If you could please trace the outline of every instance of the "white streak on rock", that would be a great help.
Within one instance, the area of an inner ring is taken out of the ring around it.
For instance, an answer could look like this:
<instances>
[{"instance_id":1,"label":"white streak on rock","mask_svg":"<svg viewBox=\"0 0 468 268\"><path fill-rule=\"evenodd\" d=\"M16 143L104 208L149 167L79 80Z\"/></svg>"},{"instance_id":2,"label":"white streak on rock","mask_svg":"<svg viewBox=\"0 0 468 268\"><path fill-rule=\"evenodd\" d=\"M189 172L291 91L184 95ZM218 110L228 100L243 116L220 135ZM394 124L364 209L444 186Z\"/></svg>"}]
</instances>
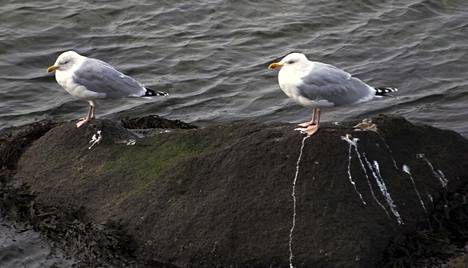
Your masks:
<instances>
[{"instance_id":1,"label":"white streak on rock","mask_svg":"<svg viewBox=\"0 0 468 268\"><path fill-rule=\"evenodd\" d=\"M135 139L131 139L131 138L127 140L123 140L115 141L116 144L123 144L128 146L132 146L136 144L136 140Z\"/></svg>"},{"instance_id":2,"label":"white streak on rock","mask_svg":"<svg viewBox=\"0 0 468 268\"><path fill-rule=\"evenodd\" d=\"M398 166L396 162L396 161L393 156L393 152L390 147L387 143L385 139L384 139L382 135L377 132L378 135L383 142L383 143L388 151L392 160L393 164L395 169L398 170Z\"/></svg>"},{"instance_id":3,"label":"white streak on rock","mask_svg":"<svg viewBox=\"0 0 468 268\"><path fill-rule=\"evenodd\" d=\"M102 132L101 130L97 130L97 132L93 135L91 140L89 142L91 145L88 147L89 151L91 149L102 140Z\"/></svg>"},{"instance_id":4,"label":"white streak on rock","mask_svg":"<svg viewBox=\"0 0 468 268\"><path fill-rule=\"evenodd\" d=\"M398 211L398 209L394 202L382 177L380 172L380 168L378 162L374 160L372 166L371 164L367 159L365 155L363 157L372 173L372 174L376 181L378 185L383 196L384 196L387 203L392 213L395 217L397 220L398 224L404 224L404 223Z\"/></svg>"},{"instance_id":5,"label":"white streak on rock","mask_svg":"<svg viewBox=\"0 0 468 268\"><path fill-rule=\"evenodd\" d=\"M402 167L402 170L406 173L410 175L411 175L411 172L409 166L408 167L405 163Z\"/></svg>"},{"instance_id":6,"label":"white streak on rock","mask_svg":"<svg viewBox=\"0 0 468 268\"><path fill-rule=\"evenodd\" d=\"M136 140L134 139L129 139L128 141L127 139L126 145L128 146L132 146L136 144Z\"/></svg>"},{"instance_id":7,"label":"white streak on rock","mask_svg":"<svg viewBox=\"0 0 468 268\"><path fill-rule=\"evenodd\" d=\"M348 160L348 166L347 170L348 174L348 178L356 193L359 197L363 204L366 205L366 203L363 198L361 193L358 190L356 184L353 179L352 177L351 170L352 151L352 147L355 146L358 140L359 139L355 138L352 140L347 136L345 137L340 137L344 140L349 143Z\"/></svg>"},{"instance_id":8,"label":"white streak on rock","mask_svg":"<svg viewBox=\"0 0 468 268\"><path fill-rule=\"evenodd\" d=\"M357 138L352 138L352 136L349 134L344 135L346 136L341 136L341 139L345 141L352 146L355 147L357 146L357 142L360 140ZM351 141L351 137L352 139Z\"/></svg>"},{"instance_id":9,"label":"white streak on rock","mask_svg":"<svg viewBox=\"0 0 468 268\"><path fill-rule=\"evenodd\" d=\"M421 197L420 193L417 188L414 180L412 176L410 168L405 163L402 168L403 171L408 174L411 182L413 186L414 191L415 191L418 198L422 207L426 214L427 214L427 210L425 205Z\"/></svg>"},{"instance_id":10,"label":"white streak on rock","mask_svg":"<svg viewBox=\"0 0 468 268\"><path fill-rule=\"evenodd\" d=\"M354 147L355 151L358 156L359 161L362 169L364 172L367 182L369 188L372 196L373 198L376 202L384 211L389 218L390 216L387 210L383 204L378 200L372 187L371 182L368 175L366 168L362 160L362 157L357 148L358 147Z\"/></svg>"},{"instance_id":11,"label":"white streak on rock","mask_svg":"<svg viewBox=\"0 0 468 268\"><path fill-rule=\"evenodd\" d=\"M439 169L437 171L438 175L439 174L441 181L443 181L445 184L446 185L448 184L448 180L443 172Z\"/></svg>"},{"instance_id":12,"label":"white streak on rock","mask_svg":"<svg viewBox=\"0 0 468 268\"><path fill-rule=\"evenodd\" d=\"M296 164L296 169L294 178L293 182L292 191L291 195L293 199L293 212L292 225L290 230L289 239L289 249L290 257L289 255L290 268L293 268L293 259L294 257L292 247L293 237L293 233L295 228L296 222L296 197L295 192L296 188L296 184L299 172L301 158L302 158L304 148L305 144L305 140L311 136L305 136L302 140L302 145L301 143L300 151Z\"/></svg>"},{"instance_id":13,"label":"white streak on rock","mask_svg":"<svg viewBox=\"0 0 468 268\"><path fill-rule=\"evenodd\" d=\"M446 187L448 183L448 179L446 178L444 173L440 170L438 170L436 171L434 167L430 161L426 158L424 154L416 154L417 158L422 159L424 160L431 169L432 172L434 176L435 177L439 180L443 188L447 188Z\"/></svg>"},{"instance_id":14,"label":"white streak on rock","mask_svg":"<svg viewBox=\"0 0 468 268\"><path fill-rule=\"evenodd\" d=\"M431 194L428 193L427 195L428 197L432 204L434 201L434 200Z\"/></svg>"},{"instance_id":15,"label":"white streak on rock","mask_svg":"<svg viewBox=\"0 0 468 268\"><path fill-rule=\"evenodd\" d=\"M390 216L387 210L383 204L378 200L374 192L368 175L367 170L362 160L362 158L357 146L359 139L355 138L352 140L350 139L351 135L348 134L344 137L341 138L346 141L353 147L355 152L358 157L359 162L366 178L368 186L370 190L372 196L375 201L384 211L389 218L390 218Z\"/></svg>"}]
</instances>

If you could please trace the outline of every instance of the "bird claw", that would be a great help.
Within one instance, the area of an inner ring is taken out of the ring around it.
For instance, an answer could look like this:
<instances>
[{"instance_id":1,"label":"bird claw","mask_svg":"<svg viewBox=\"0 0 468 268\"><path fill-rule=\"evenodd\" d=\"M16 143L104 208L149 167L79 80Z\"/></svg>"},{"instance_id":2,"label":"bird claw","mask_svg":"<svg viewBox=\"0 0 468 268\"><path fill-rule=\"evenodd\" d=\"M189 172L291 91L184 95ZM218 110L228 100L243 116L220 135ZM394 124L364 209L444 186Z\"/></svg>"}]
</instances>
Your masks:
<instances>
[{"instance_id":1,"label":"bird claw","mask_svg":"<svg viewBox=\"0 0 468 268\"><path fill-rule=\"evenodd\" d=\"M307 128L308 126L313 124L313 122L309 121L307 122L306 122L298 124L298 126L300 126L302 128Z\"/></svg>"},{"instance_id":2,"label":"bird claw","mask_svg":"<svg viewBox=\"0 0 468 268\"><path fill-rule=\"evenodd\" d=\"M298 131L299 131L303 134L307 134L307 136L311 136L315 134L318 131L319 127L319 126L315 124L313 125L309 125L308 127L304 128L296 128L293 130Z\"/></svg>"}]
</instances>

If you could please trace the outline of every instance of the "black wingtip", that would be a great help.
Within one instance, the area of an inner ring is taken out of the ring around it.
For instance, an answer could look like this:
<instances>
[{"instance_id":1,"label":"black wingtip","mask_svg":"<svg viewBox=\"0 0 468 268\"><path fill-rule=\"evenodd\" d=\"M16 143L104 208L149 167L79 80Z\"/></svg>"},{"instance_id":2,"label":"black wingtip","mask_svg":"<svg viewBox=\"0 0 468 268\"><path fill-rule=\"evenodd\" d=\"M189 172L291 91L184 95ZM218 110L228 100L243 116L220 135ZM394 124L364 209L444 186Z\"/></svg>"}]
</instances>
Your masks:
<instances>
[{"instance_id":1,"label":"black wingtip","mask_svg":"<svg viewBox=\"0 0 468 268\"><path fill-rule=\"evenodd\" d=\"M166 92L162 91L158 91L147 88L146 87L146 91L144 96L167 96L170 95Z\"/></svg>"},{"instance_id":2,"label":"black wingtip","mask_svg":"<svg viewBox=\"0 0 468 268\"><path fill-rule=\"evenodd\" d=\"M398 91L398 89L397 88L389 87L377 87L376 89L375 87L376 95L379 96L392 96L392 93L394 93Z\"/></svg>"}]
</instances>

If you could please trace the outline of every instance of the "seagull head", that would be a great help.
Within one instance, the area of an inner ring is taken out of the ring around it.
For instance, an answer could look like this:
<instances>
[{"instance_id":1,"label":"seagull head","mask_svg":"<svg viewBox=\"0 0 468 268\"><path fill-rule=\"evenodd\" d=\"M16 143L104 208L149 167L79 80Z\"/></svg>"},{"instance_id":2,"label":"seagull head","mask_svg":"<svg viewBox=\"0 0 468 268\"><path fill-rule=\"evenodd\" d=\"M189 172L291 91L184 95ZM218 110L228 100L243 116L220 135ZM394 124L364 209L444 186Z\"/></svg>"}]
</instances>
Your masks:
<instances>
[{"instance_id":1,"label":"seagull head","mask_svg":"<svg viewBox=\"0 0 468 268\"><path fill-rule=\"evenodd\" d=\"M80 55L74 51L69 51L62 53L57 59L55 63L46 70L49 72L53 72L57 70L64 71L69 69L80 59L81 55Z\"/></svg>"},{"instance_id":2,"label":"seagull head","mask_svg":"<svg viewBox=\"0 0 468 268\"><path fill-rule=\"evenodd\" d=\"M268 67L268 69L287 68L300 68L308 64L310 62L309 61L305 55L301 53L290 53L278 62L271 63Z\"/></svg>"}]
</instances>

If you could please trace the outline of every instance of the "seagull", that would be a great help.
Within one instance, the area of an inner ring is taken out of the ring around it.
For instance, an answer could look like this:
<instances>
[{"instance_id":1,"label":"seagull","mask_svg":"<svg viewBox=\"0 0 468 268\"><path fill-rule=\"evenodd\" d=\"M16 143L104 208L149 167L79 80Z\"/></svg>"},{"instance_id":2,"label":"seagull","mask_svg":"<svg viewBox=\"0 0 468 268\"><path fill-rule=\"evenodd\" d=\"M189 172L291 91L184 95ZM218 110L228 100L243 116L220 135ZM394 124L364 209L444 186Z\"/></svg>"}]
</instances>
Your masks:
<instances>
[{"instance_id":1,"label":"seagull","mask_svg":"<svg viewBox=\"0 0 468 268\"><path fill-rule=\"evenodd\" d=\"M95 99L115 99L131 97L167 96L168 93L160 91L155 91L145 87L140 83L134 79L116 70L109 64L100 60L83 56L73 51L68 51L61 54L53 65L46 70L50 73L55 71L55 77L58 84L66 90L69 94L89 102L89 109L86 117L80 119L76 124L77 128L81 127L82 125L95 118Z\"/></svg>"},{"instance_id":2,"label":"seagull","mask_svg":"<svg viewBox=\"0 0 468 268\"><path fill-rule=\"evenodd\" d=\"M356 104L366 102L371 100L375 97L390 96L393 92L397 92L398 88L386 87L374 87L370 86L346 72L332 65L319 62L309 61L305 55L301 53L292 53L287 55L278 62L271 63L268 67L270 70L280 68L278 75L278 80L280 88L287 96L303 106L312 109L312 120L299 124L300 128L296 128L310 136L316 133L319 129L320 115L320 109L324 107L330 107Z\"/></svg>"}]
</instances>

